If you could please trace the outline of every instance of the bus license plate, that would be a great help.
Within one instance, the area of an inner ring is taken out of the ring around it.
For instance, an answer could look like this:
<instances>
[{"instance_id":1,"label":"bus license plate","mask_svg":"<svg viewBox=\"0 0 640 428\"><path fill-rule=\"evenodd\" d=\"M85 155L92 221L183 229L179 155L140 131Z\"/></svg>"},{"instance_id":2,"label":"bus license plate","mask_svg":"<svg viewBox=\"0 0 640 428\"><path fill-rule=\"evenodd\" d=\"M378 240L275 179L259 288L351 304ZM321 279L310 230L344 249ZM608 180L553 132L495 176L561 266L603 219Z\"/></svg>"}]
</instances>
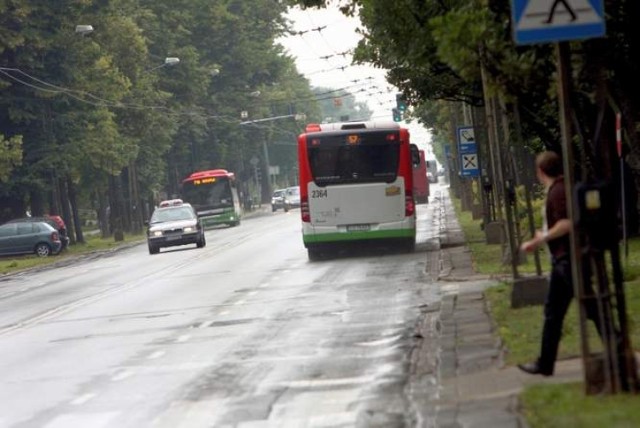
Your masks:
<instances>
[{"instance_id":1,"label":"bus license plate","mask_svg":"<svg viewBox=\"0 0 640 428\"><path fill-rule=\"evenodd\" d=\"M369 231L370 229L370 225L368 224L356 224L352 225L347 225L347 232L364 231Z\"/></svg>"}]
</instances>

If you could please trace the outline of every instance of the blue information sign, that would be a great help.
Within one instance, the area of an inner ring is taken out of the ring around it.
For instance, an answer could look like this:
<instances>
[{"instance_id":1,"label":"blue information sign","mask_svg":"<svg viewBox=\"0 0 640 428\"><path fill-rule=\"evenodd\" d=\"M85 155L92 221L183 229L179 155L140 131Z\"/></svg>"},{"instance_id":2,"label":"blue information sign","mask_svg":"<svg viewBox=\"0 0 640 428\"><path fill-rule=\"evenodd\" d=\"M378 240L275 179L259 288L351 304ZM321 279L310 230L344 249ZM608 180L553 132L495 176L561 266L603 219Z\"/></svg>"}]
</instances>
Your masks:
<instances>
[{"instance_id":1,"label":"blue information sign","mask_svg":"<svg viewBox=\"0 0 640 428\"><path fill-rule=\"evenodd\" d=\"M480 170L474 131L473 127L469 126L457 127L457 143L461 176L466 177L478 177Z\"/></svg>"},{"instance_id":2,"label":"blue information sign","mask_svg":"<svg viewBox=\"0 0 640 428\"><path fill-rule=\"evenodd\" d=\"M527 44L573 40L605 36L605 28L604 9L602 0L512 0L512 17L514 36L516 44Z\"/></svg>"}]
</instances>

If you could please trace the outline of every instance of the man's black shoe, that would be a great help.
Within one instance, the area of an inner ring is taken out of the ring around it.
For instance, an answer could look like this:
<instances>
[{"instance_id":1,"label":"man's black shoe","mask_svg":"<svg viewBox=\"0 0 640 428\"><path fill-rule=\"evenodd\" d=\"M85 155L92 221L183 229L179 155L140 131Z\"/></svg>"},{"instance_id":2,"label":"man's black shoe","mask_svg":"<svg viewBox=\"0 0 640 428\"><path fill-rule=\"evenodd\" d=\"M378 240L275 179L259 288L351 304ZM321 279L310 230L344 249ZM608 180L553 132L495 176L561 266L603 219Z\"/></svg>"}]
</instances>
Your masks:
<instances>
[{"instance_id":1,"label":"man's black shoe","mask_svg":"<svg viewBox=\"0 0 640 428\"><path fill-rule=\"evenodd\" d=\"M537 362L531 362L533 363L520 364L519 363L518 368L527 373L532 374L539 374L545 376L551 376L553 372L547 371L542 371Z\"/></svg>"}]
</instances>

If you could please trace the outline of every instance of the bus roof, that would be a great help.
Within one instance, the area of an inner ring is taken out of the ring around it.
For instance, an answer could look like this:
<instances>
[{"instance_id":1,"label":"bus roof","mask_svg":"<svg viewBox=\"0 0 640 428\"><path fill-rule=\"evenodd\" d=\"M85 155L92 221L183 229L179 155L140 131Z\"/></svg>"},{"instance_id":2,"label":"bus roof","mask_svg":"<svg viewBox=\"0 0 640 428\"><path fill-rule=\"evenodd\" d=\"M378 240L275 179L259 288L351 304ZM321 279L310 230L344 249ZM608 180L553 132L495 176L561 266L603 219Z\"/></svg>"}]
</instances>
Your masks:
<instances>
[{"instance_id":1,"label":"bus roof","mask_svg":"<svg viewBox=\"0 0 640 428\"><path fill-rule=\"evenodd\" d=\"M315 123L311 123L306 126L305 131L307 133L318 132L345 131L363 129L400 129L400 125L396 122L390 121L363 121L359 122L347 122L325 123L319 124Z\"/></svg>"},{"instance_id":2,"label":"bus roof","mask_svg":"<svg viewBox=\"0 0 640 428\"><path fill-rule=\"evenodd\" d=\"M224 169L216 169L212 170L197 171L193 173L183 180L183 182L191 181L195 179L199 179L209 177L225 177L233 179L235 177L234 174Z\"/></svg>"}]
</instances>

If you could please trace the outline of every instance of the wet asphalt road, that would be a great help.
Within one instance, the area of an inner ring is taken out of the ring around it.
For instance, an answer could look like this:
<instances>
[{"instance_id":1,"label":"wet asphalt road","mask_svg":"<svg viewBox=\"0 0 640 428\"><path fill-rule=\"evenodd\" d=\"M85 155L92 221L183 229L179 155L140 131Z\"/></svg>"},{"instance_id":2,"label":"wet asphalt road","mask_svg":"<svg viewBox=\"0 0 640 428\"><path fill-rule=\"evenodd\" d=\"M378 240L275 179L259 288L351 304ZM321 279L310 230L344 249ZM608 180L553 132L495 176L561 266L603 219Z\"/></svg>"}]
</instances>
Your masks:
<instances>
[{"instance_id":1,"label":"wet asphalt road","mask_svg":"<svg viewBox=\"0 0 640 428\"><path fill-rule=\"evenodd\" d=\"M239 227L208 230L206 248L175 247L150 257L145 244L63 267L1 278L0 289L0 427L252 427L412 426L413 407L406 391L416 324L424 307L439 300L439 293L429 276L427 260L437 247L436 199L431 204L418 206L418 247L415 253L403 254L389 249L365 251L320 262L309 262L301 240L299 211L270 213L245 220Z\"/></svg>"}]
</instances>

